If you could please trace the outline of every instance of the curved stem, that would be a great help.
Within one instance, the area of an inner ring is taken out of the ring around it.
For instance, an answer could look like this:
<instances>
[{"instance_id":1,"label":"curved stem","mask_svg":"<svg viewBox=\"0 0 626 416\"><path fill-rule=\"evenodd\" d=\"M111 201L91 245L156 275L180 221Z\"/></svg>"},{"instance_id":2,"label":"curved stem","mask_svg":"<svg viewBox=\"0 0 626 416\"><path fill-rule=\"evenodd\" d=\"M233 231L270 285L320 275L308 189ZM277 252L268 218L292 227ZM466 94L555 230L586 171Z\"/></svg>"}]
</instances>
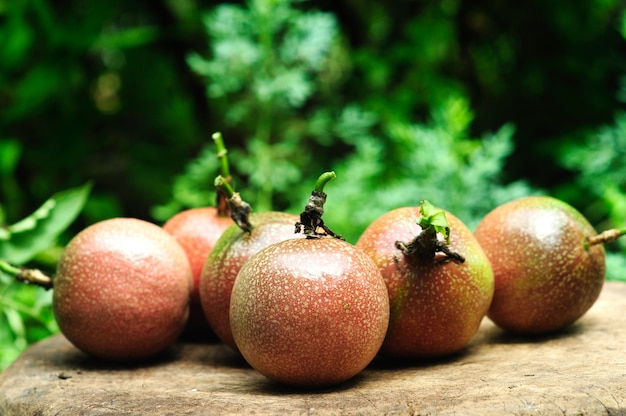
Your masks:
<instances>
[{"instance_id":1,"label":"curved stem","mask_svg":"<svg viewBox=\"0 0 626 416\"><path fill-rule=\"evenodd\" d=\"M295 233L304 233L307 238L317 238L328 235L343 240L342 236L335 233L325 225L322 218L324 211L324 205L326 201L327 194L323 192L324 186L331 180L337 177L333 171L322 173L316 182L308 202L304 210L300 215L300 220L295 225Z\"/></svg>"},{"instance_id":2,"label":"curved stem","mask_svg":"<svg viewBox=\"0 0 626 416\"><path fill-rule=\"evenodd\" d=\"M239 193L235 192L231 184L220 175L218 175L215 180L214 183L219 192L224 193L227 197L227 202L231 217L236 224L245 232L250 233L252 230L252 226L249 220L249 216L251 211L251 207L247 202L243 201Z\"/></svg>"},{"instance_id":3,"label":"curved stem","mask_svg":"<svg viewBox=\"0 0 626 416\"><path fill-rule=\"evenodd\" d=\"M331 180L336 178L336 175L334 171L330 171L324 173L320 175L316 182L314 186L314 191L317 192L323 192L325 185Z\"/></svg>"},{"instance_id":4,"label":"curved stem","mask_svg":"<svg viewBox=\"0 0 626 416\"><path fill-rule=\"evenodd\" d=\"M215 178L214 183L215 187L221 192L228 198L232 198L235 193L234 189L228 181L224 179L224 177L220 175L219 175Z\"/></svg>"}]
</instances>

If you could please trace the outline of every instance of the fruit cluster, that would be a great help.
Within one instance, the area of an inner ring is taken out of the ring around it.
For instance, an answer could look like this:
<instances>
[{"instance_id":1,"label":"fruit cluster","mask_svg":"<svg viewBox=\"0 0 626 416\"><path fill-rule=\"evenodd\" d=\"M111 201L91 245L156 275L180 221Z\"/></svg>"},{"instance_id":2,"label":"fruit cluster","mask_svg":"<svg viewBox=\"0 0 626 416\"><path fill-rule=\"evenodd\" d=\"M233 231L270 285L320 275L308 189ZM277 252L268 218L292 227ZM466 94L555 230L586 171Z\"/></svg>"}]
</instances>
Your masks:
<instances>
[{"instance_id":1,"label":"fruit cluster","mask_svg":"<svg viewBox=\"0 0 626 416\"><path fill-rule=\"evenodd\" d=\"M485 315L506 331L529 335L555 332L573 323L591 307L600 294L605 274L604 243L618 237L614 232L607 238L600 236L579 212L562 201L546 196L527 197L504 204L486 215L473 234L457 217L424 201L419 206L398 208L381 216L365 230L355 245L345 241L323 222L326 183L335 177L333 171L321 175L301 216L278 212L250 213L250 208L220 175L215 183L227 200L228 216L216 208L192 209L176 215L161 227L138 219L118 218L97 223L78 233L65 249L54 280L53 309L62 332L76 347L93 356L113 360L136 360L151 357L164 351L183 333L215 337L241 354L251 366L272 380L291 385L312 387L333 385L354 377L378 355L409 361L447 356L461 351L475 335Z\"/></svg>"}]
</instances>

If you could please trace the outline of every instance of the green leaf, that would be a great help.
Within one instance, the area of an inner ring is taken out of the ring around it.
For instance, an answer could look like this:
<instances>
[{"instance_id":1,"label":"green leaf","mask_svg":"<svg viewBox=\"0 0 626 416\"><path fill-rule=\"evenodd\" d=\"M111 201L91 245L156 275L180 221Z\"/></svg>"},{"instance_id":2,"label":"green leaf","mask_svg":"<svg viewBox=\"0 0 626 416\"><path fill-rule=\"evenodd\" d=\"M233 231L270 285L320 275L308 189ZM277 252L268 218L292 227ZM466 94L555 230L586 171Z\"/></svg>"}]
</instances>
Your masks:
<instances>
[{"instance_id":1,"label":"green leaf","mask_svg":"<svg viewBox=\"0 0 626 416\"><path fill-rule=\"evenodd\" d=\"M0 257L16 265L24 264L31 259L38 253L50 247L58 237L75 219L81 211L88 197L92 185L88 183L80 187L74 188L57 193L45 202L42 206L29 216L18 222L5 228L3 233L0 233Z\"/></svg>"},{"instance_id":2,"label":"green leaf","mask_svg":"<svg viewBox=\"0 0 626 416\"><path fill-rule=\"evenodd\" d=\"M420 210L421 216L417 222L424 231L432 230L436 233L442 234L447 244L450 244L450 228L445 213L442 209L437 208L428 201L426 200L422 200L420 206Z\"/></svg>"}]
</instances>

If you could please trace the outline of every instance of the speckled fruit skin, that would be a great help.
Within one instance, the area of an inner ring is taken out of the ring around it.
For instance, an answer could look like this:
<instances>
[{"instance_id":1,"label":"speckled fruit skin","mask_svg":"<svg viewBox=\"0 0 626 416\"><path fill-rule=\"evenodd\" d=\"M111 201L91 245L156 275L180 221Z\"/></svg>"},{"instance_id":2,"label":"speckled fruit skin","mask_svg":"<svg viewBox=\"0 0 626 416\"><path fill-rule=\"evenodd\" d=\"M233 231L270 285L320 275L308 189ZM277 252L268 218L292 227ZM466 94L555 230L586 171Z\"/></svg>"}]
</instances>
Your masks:
<instances>
[{"instance_id":1,"label":"speckled fruit skin","mask_svg":"<svg viewBox=\"0 0 626 416\"><path fill-rule=\"evenodd\" d=\"M582 214L566 203L549 196L524 197L499 206L485 216L478 225L474 233L492 263L495 277L495 294L488 316L501 328L521 334L544 334L559 330L575 322L592 306L599 296L605 279L605 253L602 244L585 249L585 239L597 234Z\"/></svg>"},{"instance_id":2,"label":"speckled fruit skin","mask_svg":"<svg viewBox=\"0 0 626 416\"><path fill-rule=\"evenodd\" d=\"M390 324L385 341L380 351L381 355L403 359L425 359L445 356L462 350L475 335L489 307L494 292L494 278L488 259L468 228L451 213L446 212L451 231L450 236L450 249L466 257L463 265L451 261L440 263L408 257L395 247L395 241L410 242L422 229L415 221L420 217L420 207L403 207L387 212L370 224L356 243L374 262L380 270L387 286L391 308Z\"/></svg>"},{"instance_id":3,"label":"speckled fruit skin","mask_svg":"<svg viewBox=\"0 0 626 416\"><path fill-rule=\"evenodd\" d=\"M378 269L366 255L347 242L329 237L285 241L266 248L249 260L242 268L233 286L230 313L233 336L243 356L251 366L270 379L290 385L308 387L329 386L348 380L366 367L376 355L385 336L389 317L389 306L386 288Z\"/></svg>"},{"instance_id":4,"label":"speckled fruit skin","mask_svg":"<svg viewBox=\"0 0 626 416\"><path fill-rule=\"evenodd\" d=\"M116 218L99 222L86 228L75 236L67 245L60 259L54 281L53 300L53 310L61 331L77 348L90 355L106 359L125 361L149 358L162 352L174 342L184 328L189 312L189 298L192 286L191 268L184 251L174 238L157 225L133 218Z\"/></svg>"},{"instance_id":5,"label":"speckled fruit skin","mask_svg":"<svg viewBox=\"0 0 626 416\"><path fill-rule=\"evenodd\" d=\"M289 239L303 238L303 234L295 234L295 224L299 219L297 215L280 212L266 212L262 213L252 213L249 218L252 228L251 234L245 233L235 224L231 225L223 234L214 247L203 268L200 285L200 297L203 310L211 327L223 343L237 350L237 348L232 336L229 315L230 299L233 285L238 272L247 260L262 249L272 244Z\"/></svg>"},{"instance_id":6,"label":"speckled fruit skin","mask_svg":"<svg viewBox=\"0 0 626 416\"><path fill-rule=\"evenodd\" d=\"M199 291L201 273L207 258L221 235L234 221L228 216L220 216L216 207L202 207L182 211L172 217L163 225L163 229L173 235L185 251L190 262L194 284L191 296L190 315L185 331L191 336L210 340L214 335L205 316L201 305Z\"/></svg>"}]
</instances>

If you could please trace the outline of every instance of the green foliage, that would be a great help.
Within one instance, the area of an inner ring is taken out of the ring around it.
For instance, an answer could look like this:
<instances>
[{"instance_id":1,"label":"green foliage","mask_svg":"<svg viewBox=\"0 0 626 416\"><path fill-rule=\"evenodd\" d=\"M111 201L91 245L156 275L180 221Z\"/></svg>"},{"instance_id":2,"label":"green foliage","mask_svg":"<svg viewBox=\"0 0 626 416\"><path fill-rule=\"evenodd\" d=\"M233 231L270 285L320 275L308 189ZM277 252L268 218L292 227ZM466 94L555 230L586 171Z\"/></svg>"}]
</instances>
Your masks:
<instances>
[{"instance_id":1,"label":"green foliage","mask_svg":"<svg viewBox=\"0 0 626 416\"><path fill-rule=\"evenodd\" d=\"M213 144L209 145L205 145L198 156L187 163L183 172L175 176L172 187L172 193L168 202L153 207L151 213L154 218L163 222L178 212L186 208L193 207L200 207L214 205L216 202L216 194L214 184L215 178L219 171L219 162L215 155L215 150Z\"/></svg>"},{"instance_id":2,"label":"green foliage","mask_svg":"<svg viewBox=\"0 0 626 416\"><path fill-rule=\"evenodd\" d=\"M586 197L589 202L599 199L604 201L601 215L606 215L608 220L615 226L626 224L626 167L623 162L626 158L626 113L621 113L616 115L614 124L605 126L586 136L583 144L567 144L562 147L560 160L563 165L576 173L576 181L579 187L584 188Z\"/></svg>"},{"instance_id":3,"label":"green foliage","mask_svg":"<svg viewBox=\"0 0 626 416\"><path fill-rule=\"evenodd\" d=\"M50 247L61 233L74 221L84 206L91 188L91 184L57 193L50 198L38 209L27 217L13 224L0 228L0 258L7 260L11 263L20 265L29 261L37 254Z\"/></svg>"},{"instance_id":4,"label":"green foliage","mask_svg":"<svg viewBox=\"0 0 626 416\"><path fill-rule=\"evenodd\" d=\"M112 216L127 215L147 217L147 209L157 200L166 198L170 180L195 144L199 127L193 109L193 96L186 90L189 77L177 73L176 56L154 45L169 43L168 30L158 24L160 9L120 0L104 2L69 1L60 6L51 0L32 1L3 1L0 9L0 141L18 143L20 180L3 178L1 199L9 221L27 215L42 200L56 191L92 180L95 188L85 210L85 221L92 222ZM10 156L2 150L1 157Z\"/></svg>"},{"instance_id":5,"label":"green foliage","mask_svg":"<svg viewBox=\"0 0 626 416\"><path fill-rule=\"evenodd\" d=\"M386 117L388 110L381 115L327 92L332 63L343 72L351 66L347 60L341 68L333 58L344 55L336 21L326 12L297 10L300 2L259 0L250 2L246 6L220 5L203 18L212 48L209 59L193 53L188 60L189 65L206 80L208 98L223 114L226 141L235 178L241 178L246 185L238 189L258 212L278 208L300 213L312 185L312 179L317 172L337 167L338 183L330 186L327 223L343 224L342 234L353 241L371 221L386 210L402 205L417 204L422 198L428 198L463 217L471 224L475 224L481 215L498 203L529 192L530 188L520 181L503 187L500 176L506 159L513 150L513 129L508 125L480 140L468 138L473 115L463 95L450 96L434 109L430 125L410 123L398 117ZM213 151L206 147L175 182L173 199L165 206L173 207L207 205L206 186L217 173L217 164ZM246 137L240 146L229 146L230 134ZM153 212L162 220L174 212L161 208ZM329 153L330 148L344 148L335 158ZM378 102L370 101L365 104L377 109ZM438 53L428 58L436 62ZM321 160L314 155L325 155Z\"/></svg>"},{"instance_id":6,"label":"green foliage","mask_svg":"<svg viewBox=\"0 0 626 416\"><path fill-rule=\"evenodd\" d=\"M60 234L67 229L79 214L87 199L92 185L88 184L81 187L60 192L54 195L32 214L18 222L0 228L0 259L14 265L21 265L32 260L46 251L51 250L55 251L55 243ZM10 274L0 270L0 351L0 370L5 368L22 350L32 343L59 331L51 309L51 292L32 286L28 286L19 282ZM48 261L48 266L56 264L57 258ZM44 261L45 255L37 260Z\"/></svg>"},{"instance_id":7,"label":"green foliage","mask_svg":"<svg viewBox=\"0 0 626 416\"><path fill-rule=\"evenodd\" d=\"M12 277L0 272L0 351L0 371L10 364L28 345L59 332L51 307L53 293L34 286L27 286L18 282Z\"/></svg>"},{"instance_id":8,"label":"green foliage","mask_svg":"<svg viewBox=\"0 0 626 416\"><path fill-rule=\"evenodd\" d=\"M614 123L598 129L590 134L586 134L582 145L567 144L563 146L560 155L560 162L567 168L575 173L575 195L571 196L570 200L582 209L584 213L596 227L600 231L612 228L622 228L626 226L626 167L623 162L626 158L626 113L620 113L616 115ZM607 277L612 280L626 280L621 271L625 261L623 256L626 252L626 241L622 238L615 243L607 246L609 251L607 261ZM618 248L621 253L616 255Z\"/></svg>"},{"instance_id":9,"label":"green foliage","mask_svg":"<svg viewBox=\"0 0 626 416\"><path fill-rule=\"evenodd\" d=\"M613 228L626 228L626 164L626 113L617 110L614 115L614 121L593 129L586 129L566 140L558 148L558 162L572 173L574 179L570 185L560 188L563 198L582 210L584 215L595 225L598 232ZM626 281L626 276L622 272L626 266L626 240L622 237L612 244L606 245L607 253L607 279ZM620 21L616 26L622 38L626 40L626 10L619 14ZM626 102L624 82L626 75L622 74L622 85L615 94L620 101Z\"/></svg>"},{"instance_id":10,"label":"green foliage","mask_svg":"<svg viewBox=\"0 0 626 416\"><path fill-rule=\"evenodd\" d=\"M388 8L384 2L368 3L361 15L363 30L357 38L362 46L351 53L354 63L355 76L351 83L351 93L359 97L368 109L387 119L405 122L416 121L429 115L432 110L447 100L450 95L467 94L467 86L455 74L464 67L459 32L463 30L458 26L462 5L458 0L406 4L396 8Z\"/></svg>"},{"instance_id":11,"label":"green foliage","mask_svg":"<svg viewBox=\"0 0 626 416\"><path fill-rule=\"evenodd\" d=\"M504 184L501 171L513 149L513 129L506 125L493 134L486 135L479 140L469 137L468 129L472 116L465 100L459 98L451 100L434 114L429 124L408 124L390 123L385 129L389 135L385 140L370 136L363 136L355 145L355 151L336 167L337 179L327 192L329 196L325 217L328 225L339 224L348 230L335 226L348 240L354 241L373 220L387 211L402 206L418 206L420 201L425 199L453 213L471 228L492 208L506 201L536 192L522 180Z\"/></svg>"},{"instance_id":12,"label":"green foliage","mask_svg":"<svg viewBox=\"0 0 626 416\"><path fill-rule=\"evenodd\" d=\"M230 149L236 176L244 179L246 186L241 194L259 211L271 210L290 189L312 171L308 169L312 156L308 139L316 140L310 125L304 121L310 117L318 121L317 128L328 128L332 120L304 107L314 99L323 100L324 89L332 86L334 75L333 60L336 54L338 30L334 16L326 12L300 10L295 7L299 2L283 0L252 0L245 7L223 3L204 16L203 21L211 47L207 58L197 54L189 55L188 62L191 68L205 79L208 97L213 108L219 110L221 124L216 130L224 130L226 146ZM241 146L230 146L231 136L242 137ZM207 162L194 162L207 166Z\"/></svg>"}]
</instances>

